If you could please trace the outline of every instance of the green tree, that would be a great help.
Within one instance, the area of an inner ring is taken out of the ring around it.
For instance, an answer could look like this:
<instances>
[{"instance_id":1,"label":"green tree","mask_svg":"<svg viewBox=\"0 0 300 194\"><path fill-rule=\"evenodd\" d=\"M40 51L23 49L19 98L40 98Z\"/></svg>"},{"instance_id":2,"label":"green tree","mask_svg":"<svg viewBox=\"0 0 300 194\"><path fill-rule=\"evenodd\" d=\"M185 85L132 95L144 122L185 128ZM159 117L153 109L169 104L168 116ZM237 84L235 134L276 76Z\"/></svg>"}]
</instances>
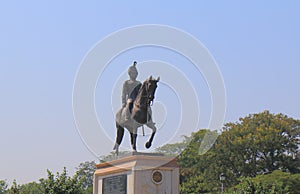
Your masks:
<instances>
[{"instance_id":1,"label":"green tree","mask_svg":"<svg viewBox=\"0 0 300 194\"><path fill-rule=\"evenodd\" d=\"M272 172L272 173L264 175L259 175L253 178L249 177L245 178L246 177L242 177L239 179L240 183L229 190L229 193L263 193L268 193L273 194L271 193L294 194L299 194L300 192L300 174L292 174L287 172L283 172L278 170L276 170Z\"/></svg>"},{"instance_id":2,"label":"green tree","mask_svg":"<svg viewBox=\"0 0 300 194\"><path fill-rule=\"evenodd\" d=\"M93 175L96 169L96 163L93 161L89 162L87 161L83 163L80 163L78 167L77 166L77 170L76 174L78 175L78 178L82 180L82 187L85 191L86 194L91 193L92 193L93 183Z\"/></svg>"},{"instance_id":3,"label":"green tree","mask_svg":"<svg viewBox=\"0 0 300 194\"><path fill-rule=\"evenodd\" d=\"M92 194L93 190L93 176L95 169L95 161L87 162L80 163L76 170L77 170L74 176L68 176L66 168L65 167L61 173L56 172L56 176L49 170L47 170L48 175L46 179L40 179L40 182L33 182L21 185L18 185L16 180L14 180L11 187L7 189L8 185L4 180L0 180L0 194L8 194L6 193L13 194Z\"/></svg>"},{"instance_id":4,"label":"green tree","mask_svg":"<svg viewBox=\"0 0 300 194\"><path fill-rule=\"evenodd\" d=\"M99 161L101 163L102 163L118 159L118 158L130 155L132 153L129 151L119 151L118 157L115 152L110 152L110 154L106 155L104 155L100 156Z\"/></svg>"},{"instance_id":5,"label":"green tree","mask_svg":"<svg viewBox=\"0 0 300 194\"><path fill-rule=\"evenodd\" d=\"M20 185L17 184L16 180L14 180L11 187L8 191L9 194L19 194L20 192Z\"/></svg>"},{"instance_id":6,"label":"green tree","mask_svg":"<svg viewBox=\"0 0 300 194\"><path fill-rule=\"evenodd\" d=\"M87 188L84 193L87 194L93 194L93 186L91 186Z\"/></svg>"},{"instance_id":7,"label":"green tree","mask_svg":"<svg viewBox=\"0 0 300 194\"><path fill-rule=\"evenodd\" d=\"M20 192L18 193L23 194L44 194L43 191L42 187L40 183L32 182L26 184L20 185Z\"/></svg>"},{"instance_id":8,"label":"green tree","mask_svg":"<svg viewBox=\"0 0 300 194\"><path fill-rule=\"evenodd\" d=\"M218 182L214 181L215 179L215 174L210 171L209 169L213 163L214 156L214 152L209 151L204 155L199 155L199 149L202 141L206 133L210 131L207 130L200 130L197 132L192 134L190 138L190 142L186 149L179 155L178 159L178 163L180 167L180 192L184 194L193 193L206 193L212 191L218 190ZM212 133L217 133L215 132L209 132Z\"/></svg>"},{"instance_id":9,"label":"green tree","mask_svg":"<svg viewBox=\"0 0 300 194\"><path fill-rule=\"evenodd\" d=\"M0 180L0 194L6 194L7 192L7 188L8 186L5 180Z\"/></svg>"},{"instance_id":10,"label":"green tree","mask_svg":"<svg viewBox=\"0 0 300 194\"><path fill-rule=\"evenodd\" d=\"M183 140L180 142L175 143L171 144L167 144L162 146L158 148L156 148L156 152L162 153L167 156L175 156L175 157L181 154L188 145L191 139L191 137L185 136L183 136Z\"/></svg>"},{"instance_id":11,"label":"green tree","mask_svg":"<svg viewBox=\"0 0 300 194\"><path fill-rule=\"evenodd\" d=\"M252 114L244 118L241 118L239 122L226 124L224 128L225 132L219 137L214 147L214 150L217 154L218 165L230 170L230 176L238 177L243 176L247 177L248 176L253 177L257 175L271 172L275 170L280 170L295 173L300 173L300 168L299 147L300 121L288 117L282 114L272 114L265 110L264 112L256 114Z\"/></svg>"},{"instance_id":12,"label":"green tree","mask_svg":"<svg viewBox=\"0 0 300 194\"><path fill-rule=\"evenodd\" d=\"M211 181L219 184L218 175L224 172L227 178L224 183L227 188L237 184L238 184L238 177L254 177L261 174L270 173L275 170L280 170L294 173L298 173L300 169L299 146L299 134L300 124L299 120L292 119L282 114L272 114L266 111L256 114L252 114L244 118L240 118L239 122L226 124L224 128L224 132L219 136L216 142L208 154L214 157L208 158L207 155L202 156L211 162L206 171L207 176L212 178Z\"/></svg>"},{"instance_id":13,"label":"green tree","mask_svg":"<svg viewBox=\"0 0 300 194\"><path fill-rule=\"evenodd\" d=\"M226 179L224 183L226 189L239 183L239 177L254 177L258 175L269 173L278 170L289 172L293 174L300 172L300 160L299 156L300 138L300 121L286 116L282 114L272 114L266 110L264 112L256 114L251 114L234 123L229 123L224 126L224 129L211 149L203 155L199 155L199 149L204 136L209 130L201 130L193 134L190 138L190 142L186 149L178 156L178 161L180 168L181 193L198 193L217 192L220 188L219 174L225 173ZM171 150L176 150L176 144L163 147ZM210 132L212 135L217 132Z\"/></svg>"},{"instance_id":14,"label":"green tree","mask_svg":"<svg viewBox=\"0 0 300 194\"><path fill-rule=\"evenodd\" d=\"M41 185L41 186L43 193L52 194L83 194L84 190L82 186L83 184L83 178L79 178L78 174L76 174L72 177L68 177L67 174L66 168L64 168L62 173L60 174L57 172L56 176L53 175L51 171L47 170L48 174L48 178L46 179L40 179Z\"/></svg>"}]
</instances>

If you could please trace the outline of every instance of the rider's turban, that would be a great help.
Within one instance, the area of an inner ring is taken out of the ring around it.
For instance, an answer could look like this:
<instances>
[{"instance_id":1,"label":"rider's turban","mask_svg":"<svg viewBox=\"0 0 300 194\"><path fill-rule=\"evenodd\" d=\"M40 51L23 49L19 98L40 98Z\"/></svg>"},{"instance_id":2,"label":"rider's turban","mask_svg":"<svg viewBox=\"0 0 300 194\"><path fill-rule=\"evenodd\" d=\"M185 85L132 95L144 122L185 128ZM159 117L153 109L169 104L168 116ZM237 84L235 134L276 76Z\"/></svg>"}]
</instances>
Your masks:
<instances>
[{"instance_id":1,"label":"rider's turban","mask_svg":"<svg viewBox=\"0 0 300 194\"><path fill-rule=\"evenodd\" d=\"M128 73L130 76L131 72L137 72L137 70L136 66L137 62L135 61L134 60L132 67L131 65L128 69Z\"/></svg>"}]
</instances>

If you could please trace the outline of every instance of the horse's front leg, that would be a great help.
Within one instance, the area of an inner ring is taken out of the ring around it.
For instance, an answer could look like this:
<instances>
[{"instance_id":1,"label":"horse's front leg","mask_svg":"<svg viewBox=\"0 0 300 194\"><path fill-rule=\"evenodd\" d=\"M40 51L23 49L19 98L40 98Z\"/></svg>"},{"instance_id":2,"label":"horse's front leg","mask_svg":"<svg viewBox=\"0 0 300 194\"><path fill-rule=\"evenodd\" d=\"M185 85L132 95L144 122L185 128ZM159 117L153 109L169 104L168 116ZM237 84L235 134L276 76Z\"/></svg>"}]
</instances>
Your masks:
<instances>
[{"instance_id":1,"label":"horse's front leg","mask_svg":"<svg viewBox=\"0 0 300 194\"><path fill-rule=\"evenodd\" d=\"M148 141L145 145L146 148L149 149L151 147L152 143L153 140L156 132L156 128L155 123L151 120L152 121L146 124L149 128L153 129L152 130L152 133Z\"/></svg>"}]
</instances>

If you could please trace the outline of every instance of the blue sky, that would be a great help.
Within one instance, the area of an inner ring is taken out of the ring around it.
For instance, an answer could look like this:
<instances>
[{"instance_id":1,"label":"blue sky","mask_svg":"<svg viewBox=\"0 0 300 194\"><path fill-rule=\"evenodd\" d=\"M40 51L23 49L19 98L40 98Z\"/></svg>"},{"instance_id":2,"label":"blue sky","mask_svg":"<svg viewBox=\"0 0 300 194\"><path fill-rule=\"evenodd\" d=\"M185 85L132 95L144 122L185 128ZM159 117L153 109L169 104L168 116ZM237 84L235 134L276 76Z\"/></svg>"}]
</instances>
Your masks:
<instances>
[{"instance_id":1,"label":"blue sky","mask_svg":"<svg viewBox=\"0 0 300 194\"><path fill-rule=\"evenodd\" d=\"M204 44L213 56L218 64L225 83L227 98L226 122L235 121L240 117L265 110L277 113L281 112L297 119L300 119L300 92L299 88L300 78L300 42L299 1L192 1L180 3L176 1L151 1L144 2L138 1L122 2L112 1L108 2L92 1L1 1L0 6L0 79L1 97L0 106L1 126L0 144L1 148L0 171L0 179L16 180L22 183L37 180L46 175L46 168L59 172L65 166L71 170L81 162L95 159L82 142L75 125L72 110L72 95L73 83L80 64L85 55L97 42L116 30L136 25L147 24L159 24L172 26L183 30L194 36ZM121 72L127 69L134 55L129 53L130 58L122 57L115 62L124 61ZM151 59L147 48L138 52L137 61ZM172 59L172 55L155 50L158 57ZM108 153L112 145L103 145L102 151ZM190 78L196 86L196 79Z\"/></svg>"}]
</instances>

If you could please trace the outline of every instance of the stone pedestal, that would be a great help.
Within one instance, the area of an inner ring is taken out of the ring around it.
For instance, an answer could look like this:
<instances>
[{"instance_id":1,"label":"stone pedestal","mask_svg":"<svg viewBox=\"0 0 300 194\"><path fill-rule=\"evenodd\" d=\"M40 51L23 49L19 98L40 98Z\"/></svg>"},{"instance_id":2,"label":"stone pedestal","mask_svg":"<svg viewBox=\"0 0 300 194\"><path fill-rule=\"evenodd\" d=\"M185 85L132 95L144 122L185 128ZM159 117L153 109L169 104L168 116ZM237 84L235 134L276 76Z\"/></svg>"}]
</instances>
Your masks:
<instances>
[{"instance_id":1,"label":"stone pedestal","mask_svg":"<svg viewBox=\"0 0 300 194\"><path fill-rule=\"evenodd\" d=\"M176 159L163 156L159 154L139 153L133 153L130 155L109 162L101 163L96 165L97 168L94 174L94 194L179 194L179 170Z\"/></svg>"}]
</instances>

